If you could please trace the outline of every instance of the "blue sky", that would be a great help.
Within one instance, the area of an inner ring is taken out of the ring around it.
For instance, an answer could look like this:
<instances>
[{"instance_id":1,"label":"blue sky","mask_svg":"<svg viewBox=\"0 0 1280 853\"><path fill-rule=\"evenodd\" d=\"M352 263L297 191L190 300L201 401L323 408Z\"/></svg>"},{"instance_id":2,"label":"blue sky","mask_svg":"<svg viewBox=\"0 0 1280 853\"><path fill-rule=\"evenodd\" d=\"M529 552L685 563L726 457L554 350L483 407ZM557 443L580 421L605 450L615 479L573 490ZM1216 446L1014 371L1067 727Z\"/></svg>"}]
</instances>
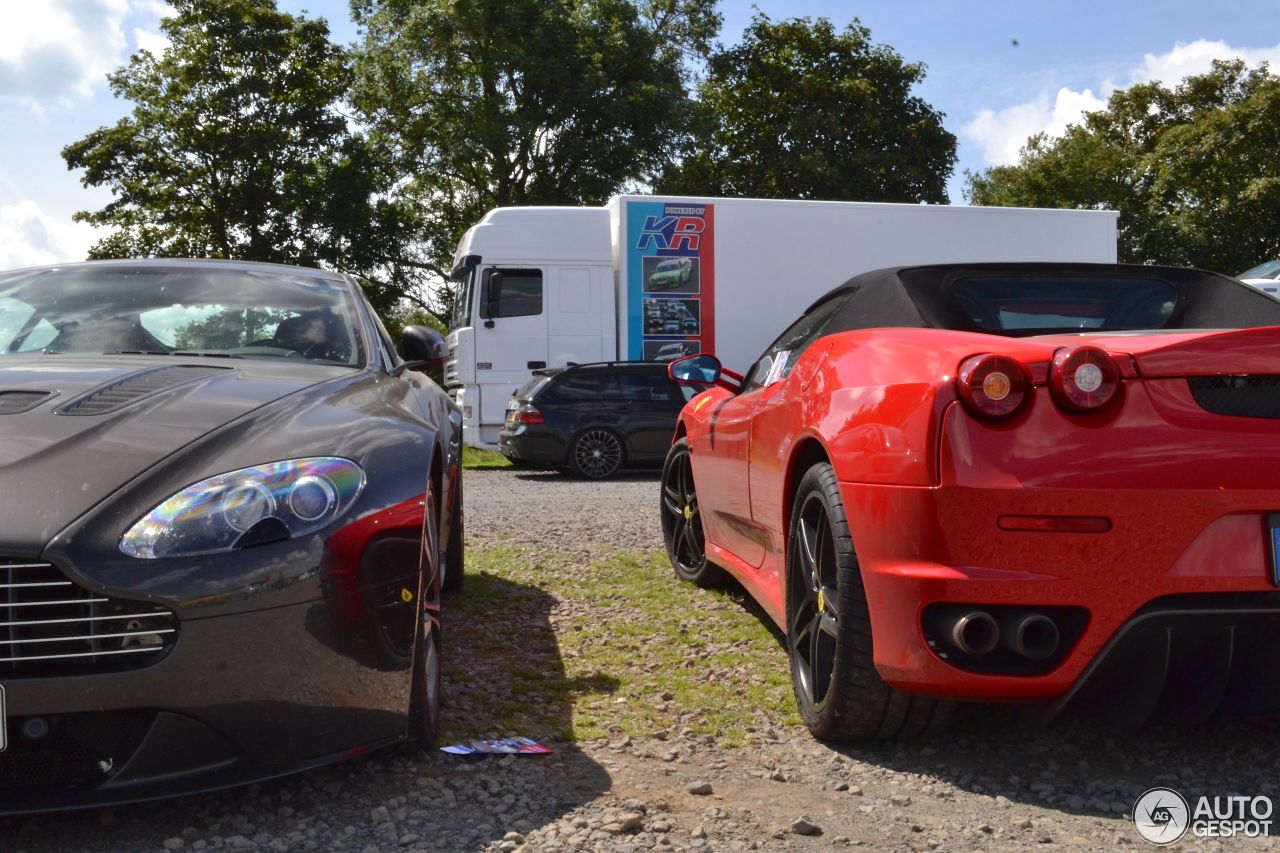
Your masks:
<instances>
[{"instance_id":1,"label":"blue sky","mask_svg":"<svg viewBox=\"0 0 1280 853\"><path fill-rule=\"evenodd\" d=\"M928 76L917 93L945 114L945 126L959 138L959 165L950 186L952 203L961 203L962 171L1013 161L1024 138L1037 131L1059 132L1085 109L1098 109L1112 90L1154 78L1170 83L1208 68L1211 59L1239 57L1280 70L1280 0L1159 0L1020 0L871 0L857 4L817 0L790 2L721 0L723 42L737 41L756 6L771 17L824 16L842 27L856 16L870 28L874 41L892 46L909 61L926 63ZM157 24L167 7L159 0L4 0L0 31L0 268L80 259L99 234L70 220L76 209L96 209L111 199L106 190L82 188L78 175L67 171L59 153L63 146L129 113L129 105L112 98L103 78L139 46L161 48ZM346 0L278 0L282 8L327 18L337 41L356 39Z\"/></svg>"}]
</instances>

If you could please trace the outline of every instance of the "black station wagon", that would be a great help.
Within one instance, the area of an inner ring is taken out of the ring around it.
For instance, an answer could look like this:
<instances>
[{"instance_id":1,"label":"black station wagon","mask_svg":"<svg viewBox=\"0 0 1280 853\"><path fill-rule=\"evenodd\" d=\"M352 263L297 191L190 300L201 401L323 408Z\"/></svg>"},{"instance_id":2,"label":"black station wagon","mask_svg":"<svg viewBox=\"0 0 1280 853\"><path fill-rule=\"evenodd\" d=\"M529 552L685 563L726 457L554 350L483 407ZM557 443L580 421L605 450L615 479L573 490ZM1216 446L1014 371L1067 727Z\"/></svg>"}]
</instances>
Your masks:
<instances>
[{"instance_id":1,"label":"black station wagon","mask_svg":"<svg viewBox=\"0 0 1280 853\"><path fill-rule=\"evenodd\" d=\"M507 406L505 425L499 434L500 451L513 462L534 467L550 467L594 479L607 478L626 466L660 465L671 443L678 413L695 389L680 386L668 377L667 365L650 362L608 362L540 370L513 395Z\"/></svg>"}]
</instances>

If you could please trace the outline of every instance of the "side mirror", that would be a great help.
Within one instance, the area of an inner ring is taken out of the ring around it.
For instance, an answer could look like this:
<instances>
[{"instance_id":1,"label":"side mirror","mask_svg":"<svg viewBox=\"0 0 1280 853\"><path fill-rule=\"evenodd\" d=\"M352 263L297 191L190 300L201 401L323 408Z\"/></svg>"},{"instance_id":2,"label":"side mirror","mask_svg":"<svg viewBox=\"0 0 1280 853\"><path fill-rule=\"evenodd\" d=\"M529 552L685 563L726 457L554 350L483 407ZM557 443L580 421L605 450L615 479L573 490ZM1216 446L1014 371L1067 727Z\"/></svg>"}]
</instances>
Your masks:
<instances>
[{"instance_id":1,"label":"side mirror","mask_svg":"<svg viewBox=\"0 0 1280 853\"><path fill-rule=\"evenodd\" d=\"M678 382L688 384L714 384L720 379L722 368L720 361L713 355L704 354L687 357L671 362L668 368L669 377Z\"/></svg>"},{"instance_id":2,"label":"side mirror","mask_svg":"<svg viewBox=\"0 0 1280 853\"><path fill-rule=\"evenodd\" d=\"M415 363L415 368L441 370L448 355L448 348L443 336L433 328L417 325L409 325L404 328L402 342L403 352L407 362Z\"/></svg>"},{"instance_id":3,"label":"side mirror","mask_svg":"<svg viewBox=\"0 0 1280 853\"><path fill-rule=\"evenodd\" d=\"M503 280L503 274L499 271L492 271L485 279L482 285L481 301L482 311L481 315L487 328L494 327L493 319L499 312Z\"/></svg>"}]
</instances>

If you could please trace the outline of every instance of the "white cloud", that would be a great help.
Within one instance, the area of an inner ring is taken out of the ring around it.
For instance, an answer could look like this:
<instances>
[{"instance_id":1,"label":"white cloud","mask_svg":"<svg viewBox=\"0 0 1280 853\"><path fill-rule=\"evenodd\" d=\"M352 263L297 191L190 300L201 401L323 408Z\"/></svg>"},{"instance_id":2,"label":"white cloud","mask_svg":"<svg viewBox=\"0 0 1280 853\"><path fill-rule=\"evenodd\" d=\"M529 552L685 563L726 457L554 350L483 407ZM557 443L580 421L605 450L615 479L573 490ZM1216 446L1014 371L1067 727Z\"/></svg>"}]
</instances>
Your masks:
<instances>
[{"instance_id":1,"label":"white cloud","mask_svg":"<svg viewBox=\"0 0 1280 853\"><path fill-rule=\"evenodd\" d=\"M134 42L138 50L146 50L159 58L171 44L170 40L162 33L145 30L141 28L133 28Z\"/></svg>"},{"instance_id":2,"label":"white cloud","mask_svg":"<svg viewBox=\"0 0 1280 853\"><path fill-rule=\"evenodd\" d=\"M3 25L0 29L0 98L14 99L39 112L55 106L66 106L92 98L96 90L104 86L106 74L122 64L127 55L126 20L131 18L139 25L133 29L134 43L152 48L161 37L151 29L161 16L172 13L172 8L159 0L6 0Z\"/></svg>"},{"instance_id":3,"label":"white cloud","mask_svg":"<svg viewBox=\"0 0 1280 853\"><path fill-rule=\"evenodd\" d=\"M987 165L1015 164L1020 150L1030 136L1043 131L1052 136L1060 135L1069 124L1079 124L1084 113L1104 108L1108 96L1117 89L1141 82L1157 81L1173 86L1187 76L1208 72L1214 59L1243 59L1251 68L1264 61L1280 70L1280 44L1270 48L1236 48L1223 42L1201 39L1190 43L1176 43L1172 50L1162 54L1145 54L1142 63L1130 73L1128 81L1119 85L1109 80L1099 82L1097 96L1091 88L1078 91L1062 87L1053 98L1045 92L1033 100L1002 109L983 108L961 130L961 135L978 146Z\"/></svg>"},{"instance_id":4,"label":"white cloud","mask_svg":"<svg viewBox=\"0 0 1280 853\"><path fill-rule=\"evenodd\" d=\"M1090 89L1078 92L1062 87L1051 104L1047 93L1036 100L997 111L983 108L963 129L964 134L978 144L987 163L1000 164L1016 162L1021 148L1030 136L1043 131L1051 135L1060 135L1070 123L1078 122L1085 111L1097 111L1105 106L1105 98L1095 96Z\"/></svg>"},{"instance_id":5,"label":"white cloud","mask_svg":"<svg viewBox=\"0 0 1280 853\"><path fill-rule=\"evenodd\" d=\"M170 45L170 41L164 34L153 29L135 27L132 31L134 44L137 49L144 49L159 57ZM176 12L165 0L132 0L132 10L134 15L143 20L158 23L161 18L172 16Z\"/></svg>"},{"instance_id":6,"label":"white cloud","mask_svg":"<svg viewBox=\"0 0 1280 853\"><path fill-rule=\"evenodd\" d=\"M1161 55L1145 54L1143 65L1133 73L1132 83L1158 81L1168 85L1174 85L1185 77L1208 72L1214 60L1242 59L1250 68L1267 61L1274 71L1280 72L1280 44L1273 47L1254 49L1233 47L1222 41L1210 41L1201 39L1190 43L1177 43L1171 51Z\"/></svg>"},{"instance_id":7,"label":"white cloud","mask_svg":"<svg viewBox=\"0 0 1280 853\"><path fill-rule=\"evenodd\" d=\"M16 204L0 206L0 270L47 264L84 260L90 246L100 235L91 225L66 221L58 221L43 212L35 201L24 200Z\"/></svg>"}]
</instances>

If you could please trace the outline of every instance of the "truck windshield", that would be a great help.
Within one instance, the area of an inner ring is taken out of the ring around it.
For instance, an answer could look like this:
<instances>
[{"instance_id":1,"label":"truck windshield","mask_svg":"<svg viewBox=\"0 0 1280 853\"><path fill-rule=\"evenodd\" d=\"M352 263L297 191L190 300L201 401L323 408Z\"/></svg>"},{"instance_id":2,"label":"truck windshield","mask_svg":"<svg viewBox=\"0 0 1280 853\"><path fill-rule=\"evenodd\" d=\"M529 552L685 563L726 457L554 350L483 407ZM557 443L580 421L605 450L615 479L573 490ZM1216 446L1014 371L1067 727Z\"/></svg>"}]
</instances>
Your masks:
<instances>
[{"instance_id":1,"label":"truck windshield","mask_svg":"<svg viewBox=\"0 0 1280 853\"><path fill-rule=\"evenodd\" d=\"M474 288L473 284L477 267L473 266L462 266L454 269L450 277L450 282L454 285L455 297L450 327L451 330L469 326L471 322L471 307Z\"/></svg>"}]
</instances>

